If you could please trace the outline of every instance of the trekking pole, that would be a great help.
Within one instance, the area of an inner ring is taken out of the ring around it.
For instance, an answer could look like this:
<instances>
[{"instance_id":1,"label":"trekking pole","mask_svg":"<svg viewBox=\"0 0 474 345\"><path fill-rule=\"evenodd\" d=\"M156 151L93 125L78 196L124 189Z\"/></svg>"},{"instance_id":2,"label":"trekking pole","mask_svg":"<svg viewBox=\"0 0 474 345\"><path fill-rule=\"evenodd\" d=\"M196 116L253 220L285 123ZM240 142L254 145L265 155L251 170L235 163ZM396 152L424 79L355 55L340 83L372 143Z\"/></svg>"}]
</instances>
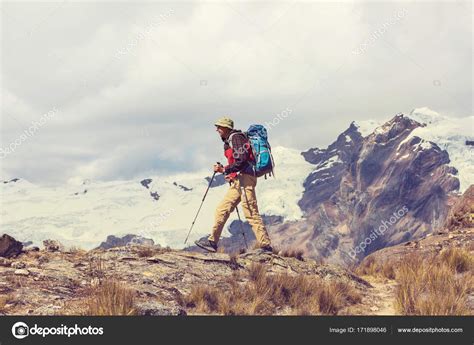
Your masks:
<instances>
[{"instance_id":1,"label":"trekking pole","mask_svg":"<svg viewBox=\"0 0 474 345\"><path fill-rule=\"evenodd\" d=\"M241 229L245 245L247 250L248 250L248 247L246 239L244 230L243 225L238 208L238 206L236 206L236 210L240 224Z\"/></svg>"},{"instance_id":2,"label":"trekking pole","mask_svg":"<svg viewBox=\"0 0 474 345\"><path fill-rule=\"evenodd\" d=\"M192 230L196 220L203 205L205 199L213 181L217 172L215 171L214 171L205 193L202 199L201 204L192 223L192 224L186 238L184 242L184 244L186 244L190 234ZM220 161L216 163L219 165L221 165Z\"/></svg>"},{"instance_id":3,"label":"trekking pole","mask_svg":"<svg viewBox=\"0 0 474 345\"><path fill-rule=\"evenodd\" d=\"M246 240L245 233L243 226L243 225L238 208L238 206L237 204L235 208L237 213L237 214L240 224L242 235L243 236L245 245L247 250L248 250L248 245ZM233 182L229 181L229 185L232 185L232 183Z\"/></svg>"}]
</instances>

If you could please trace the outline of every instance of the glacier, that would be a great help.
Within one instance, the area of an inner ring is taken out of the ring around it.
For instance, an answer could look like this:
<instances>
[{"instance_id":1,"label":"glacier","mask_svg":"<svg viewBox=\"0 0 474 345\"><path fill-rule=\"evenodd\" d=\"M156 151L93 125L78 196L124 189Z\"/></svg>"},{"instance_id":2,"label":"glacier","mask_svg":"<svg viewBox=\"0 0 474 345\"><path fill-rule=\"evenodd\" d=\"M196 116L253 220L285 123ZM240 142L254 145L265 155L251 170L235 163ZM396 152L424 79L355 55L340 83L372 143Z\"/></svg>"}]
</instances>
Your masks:
<instances>
[{"instance_id":1,"label":"glacier","mask_svg":"<svg viewBox=\"0 0 474 345\"><path fill-rule=\"evenodd\" d=\"M211 175L207 170L193 173L179 174L167 176L145 176L152 180L146 187L140 183L141 179L118 181L78 181L59 187L46 187L37 185L21 179L16 182L0 183L1 203L0 224L2 231L11 235L21 241L31 241L36 245L40 245L44 239L52 238L58 240L67 246L88 249L96 247L109 235L121 236L127 234L135 234L150 238L160 245L175 248L183 248L186 235L199 206L208 184L204 177ZM272 150L276 164L276 178L259 178L257 185L257 197L261 214L281 216L286 220L299 220L303 215L297 203L303 192L303 182L314 167L305 161L299 150L276 147ZM214 220L214 209L227 192L227 184L210 189L200 214L196 222L188 243L210 233ZM237 218L235 211L229 218L227 225ZM159 196L157 200L150 195L152 192ZM231 236L226 229L222 236Z\"/></svg>"}]
</instances>

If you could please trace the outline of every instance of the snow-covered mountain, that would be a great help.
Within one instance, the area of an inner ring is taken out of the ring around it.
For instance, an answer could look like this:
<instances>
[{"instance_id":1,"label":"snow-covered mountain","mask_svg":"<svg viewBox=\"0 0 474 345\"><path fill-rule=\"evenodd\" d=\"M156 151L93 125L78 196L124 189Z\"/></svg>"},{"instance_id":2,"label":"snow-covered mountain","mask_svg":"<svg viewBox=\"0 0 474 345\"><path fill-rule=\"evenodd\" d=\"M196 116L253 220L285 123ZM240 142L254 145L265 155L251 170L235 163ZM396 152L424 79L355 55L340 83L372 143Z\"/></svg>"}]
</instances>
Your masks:
<instances>
[{"instance_id":1,"label":"snow-covered mountain","mask_svg":"<svg viewBox=\"0 0 474 345\"><path fill-rule=\"evenodd\" d=\"M205 178L210 172L202 171L190 174L181 174L170 176L152 176L138 180L102 182L87 181L62 187L48 188L33 184L23 179L0 182L1 206L1 233L5 232L22 241L31 241L40 245L42 240L52 238L59 240L67 246L76 246L88 249L95 247L109 235L137 234L153 239L156 243L182 249L189 228L199 206L208 183ZM300 219L303 214L297 203L303 192L303 181L312 169L311 165L305 161L298 150L275 147L273 153L277 165L276 172L277 178L259 179L257 193L262 214L282 216L286 220ZM217 204L223 197L227 189L226 185L211 187L188 243L210 232L214 219L214 211ZM237 218L235 212L230 218L228 223Z\"/></svg>"},{"instance_id":2,"label":"snow-covered mountain","mask_svg":"<svg viewBox=\"0 0 474 345\"><path fill-rule=\"evenodd\" d=\"M354 123L325 149L314 148L302 153L305 159L315 167L304 183L305 191L299 204L306 214L303 220L271 226L272 240L281 247L296 247L305 251L308 256L322 258L330 262L350 264L379 249L422 237L442 227L454 198L459 194L461 179L464 189L474 182L472 152L473 148L469 143L472 139L470 119L450 119L424 108L413 110L409 116L400 114L373 129L374 121L368 121L358 126ZM455 159L450 159L449 150Z\"/></svg>"},{"instance_id":3,"label":"snow-covered mountain","mask_svg":"<svg viewBox=\"0 0 474 345\"><path fill-rule=\"evenodd\" d=\"M474 183L474 147L465 143L474 141L474 116L459 118L450 117L436 112L426 107L413 109L407 116L425 125L426 126L416 128L412 131L407 139L408 140L415 136L435 143L442 149L448 152L450 160L450 165L455 167L459 172L458 177L460 181L460 192L464 192L470 185ZM360 133L364 136L371 134L376 128L383 125L383 121L369 120L363 121L356 121Z\"/></svg>"}]
</instances>

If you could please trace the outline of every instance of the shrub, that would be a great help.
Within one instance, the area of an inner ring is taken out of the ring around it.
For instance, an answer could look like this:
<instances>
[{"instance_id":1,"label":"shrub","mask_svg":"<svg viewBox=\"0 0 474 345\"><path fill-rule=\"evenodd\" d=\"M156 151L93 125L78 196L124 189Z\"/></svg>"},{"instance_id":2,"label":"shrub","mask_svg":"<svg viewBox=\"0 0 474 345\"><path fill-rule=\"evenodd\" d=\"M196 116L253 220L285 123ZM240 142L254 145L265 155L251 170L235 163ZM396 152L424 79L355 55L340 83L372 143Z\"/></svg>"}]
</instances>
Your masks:
<instances>
[{"instance_id":1,"label":"shrub","mask_svg":"<svg viewBox=\"0 0 474 345\"><path fill-rule=\"evenodd\" d=\"M105 279L101 283L95 287L90 287L89 296L86 301L86 315L102 316L106 315L110 316L119 315L135 315L134 302L134 291L126 287L124 284L112 279Z\"/></svg>"}]
</instances>

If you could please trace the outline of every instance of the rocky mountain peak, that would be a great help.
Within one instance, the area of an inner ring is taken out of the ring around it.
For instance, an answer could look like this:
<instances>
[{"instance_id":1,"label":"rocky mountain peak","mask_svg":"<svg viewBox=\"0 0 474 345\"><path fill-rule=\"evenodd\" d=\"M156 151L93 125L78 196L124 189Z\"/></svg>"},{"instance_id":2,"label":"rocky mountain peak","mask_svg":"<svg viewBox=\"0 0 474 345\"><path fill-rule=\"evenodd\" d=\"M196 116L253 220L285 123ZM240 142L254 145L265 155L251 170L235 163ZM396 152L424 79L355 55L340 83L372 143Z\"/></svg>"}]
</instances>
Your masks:
<instances>
[{"instance_id":1,"label":"rocky mountain peak","mask_svg":"<svg viewBox=\"0 0 474 345\"><path fill-rule=\"evenodd\" d=\"M405 137L412 131L416 128L424 125L408 117L403 114L398 114L381 126L377 127L374 131L370 136L370 140L376 143L386 143L390 141Z\"/></svg>"},{"instance_id":2,"label":"rocky mountain peak","mask_svg":"<svg viewBox=\"0 0 474 345\"><path fill-rule=\"evenodd\" d=\"M449 209L448 201L450 193L458 191L460 185L457 175L457 170L449 165L450 160L447 152L434 143L411 134L414 130L425 125L402 114L398 114L363 138L353 122L348 129L338 136L337 140L325 149L312 149L302 153L306 160L316 166L304 183L305 190L299 204L305 212L307 218L303 221L276 226L276 231L283 244L304 247L308 255L349 264L362 258L375 250L425 235L436 230L442 225ZM373 232L391 219L395 220L380 235ZM404 215L393 218L397 212Z\"/></svg>"}]
</instances>

